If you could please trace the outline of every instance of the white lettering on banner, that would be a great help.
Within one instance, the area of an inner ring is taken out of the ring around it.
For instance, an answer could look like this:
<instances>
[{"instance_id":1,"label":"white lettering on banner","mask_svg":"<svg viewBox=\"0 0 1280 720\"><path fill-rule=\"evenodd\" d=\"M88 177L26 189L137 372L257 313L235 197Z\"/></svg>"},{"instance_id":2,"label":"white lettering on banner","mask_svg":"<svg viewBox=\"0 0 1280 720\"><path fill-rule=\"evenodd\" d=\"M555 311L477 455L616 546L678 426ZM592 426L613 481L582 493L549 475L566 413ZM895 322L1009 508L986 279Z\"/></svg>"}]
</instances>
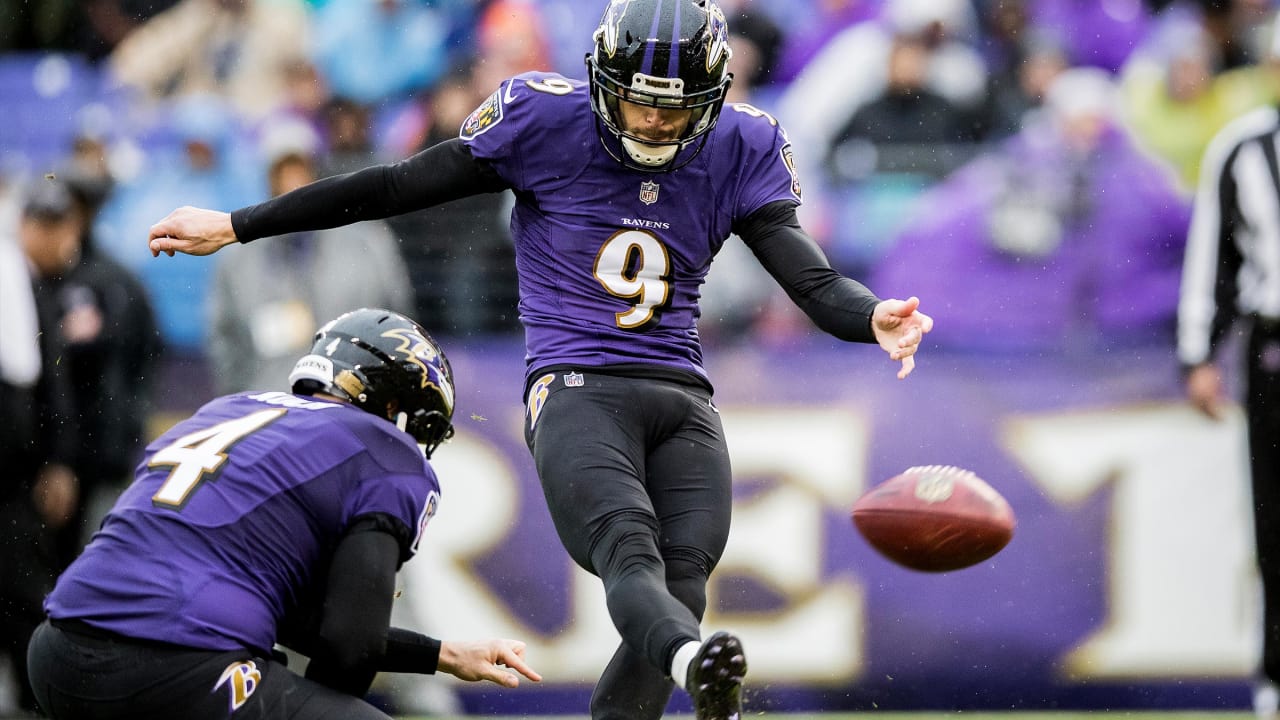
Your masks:
<instances>
[{"instance_id":1,"label":"white lettering on banner","mask_svg":"<svg viewBox=\"0 0 1280 720\"><path fill-rule=\"evenodd\" d=\"M1062 663L1068 675L1078 679L1168 676L1172 675L1242 677L1251 672L1257 659L1259 624L1256 613L1256 581L1250 521L1243 419L1238 409L1223 423L1208 421L1183 404L1077 413L1057 413L1016 418L1007 422L1002 443L1057 503L1071 505L1110 485L1113 491L1107 579L1108 615L1100 630L1075 649Z\"/></svg>"},{"instance_id":2,"label":"white lettering on banner","mask_svg":"<svg viewBox=\"0 0 1280 720\"><path fill-rule=\"evenodd\" d=\"M733 530L718 572L750 577L769 586L787 599L782 610L736 615L708 612L707 626L732 626L752 649L752 677L767 680L839 681L853 679L863 663L864 598L853 577L822 578L824 511L834 506L843 514L863 489L857 474L864 466L868 426L849 410L801 409L723 411L736 476L775 476L784 480L736 506ZM600 581L574 565L570 577L568 622L552 635L540 634L514 614L474 572L472 560L522 541L516 529L520 504L544 502L540 497L522 497L515 467L473 435L460 434L431 462L440 475L447 509L432 521L421 552L405 568L407 626L447 628L454 637L518 637L527 642L529 657L536 657L539 671L562 682L594 682L620 641L609 617ZM572 564L562 547L537 548L537 553L552 553ZM521 416L512 418L512 437L519 437ZM848 642L826 642L832 637L846 637Z\"/></svg>"},{"instance_id":3,"label":"white lettering on banner","mask_svg":"<svg viewBox=\"0 0 1280 720\"><path fill-rule=\"evenodd\" d=\"M1097 618L1097 631L1057 661L1066 675L1082 681L1148 677L1247 677L1257 657L1256 595L1243 442L1243 419L1237 409L1225 424L1206 421L1178 402L1008 417L1000 423L1002 447L1055 504L1068 508L1103 490L1110 490L1110 532L1105 542L1106 617ZM732 627L752 650L752 683L838 684L858 678L866 663L863 641L867 621L863 590L855 573L822 577L827 558L824 516L845 512L865 488L870 422L857 412L813 406L759 407L722 408L736 478L771 480L736 500L734 525L717 577L745 577L768 588L780 600L767 612L708 612L706 627ZM420 554L406 566L399 623L425 630L446 627L454 637L517 637L525 640L540 672L559 683L594 682L618 643L598 580L574 566L562 548L544 533L534 548L518 523L544 522L546 511L536 486L530 489L531 461L520 443L523 417L517 407L507 416L490 417L489 431L502 427L512 442L492 443L479 433L462 432L432 462L440 474L447 510L431 522ZM503 553L573 569L546 581L565 593L564 615L537 623L520 604L539 588L509 589L500 577L481 577L477 562ZM723 607L713 582L708 607Z\"/></svg>"},{"instance_id":4,"label":"white lettering on banner","mask_svg":"<svg viewBox=\"0 0 1280 720\"><path fill-rule=\"evenodd\" d=\"M705 627L733 627L751 651L752 676L769 680L835 683L855 679L864 662L865 611L862 591L853 575L822 577L826 544L824 514L833 510L843 516L865 488L869 426L864 418L846 409L813 407L796 409L720 408L736 477L776 477L782 480L736 503L730 538L716 574L747 576L770 587L787 600L784 608L776 612L729 614L714 611L719 606L712 582Z\"/></svg>"}]
</instances>

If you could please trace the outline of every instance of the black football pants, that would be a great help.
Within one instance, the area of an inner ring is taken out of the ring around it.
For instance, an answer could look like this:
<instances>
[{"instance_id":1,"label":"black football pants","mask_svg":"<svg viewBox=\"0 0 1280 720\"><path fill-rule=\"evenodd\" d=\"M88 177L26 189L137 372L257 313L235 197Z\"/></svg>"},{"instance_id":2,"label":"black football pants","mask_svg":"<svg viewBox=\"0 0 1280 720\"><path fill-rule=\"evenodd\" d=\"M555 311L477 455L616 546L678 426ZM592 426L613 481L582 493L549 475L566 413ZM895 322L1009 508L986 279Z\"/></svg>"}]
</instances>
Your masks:
<instances>
[{"instance_id":1,"label":"black football pants","mask_svg":"<svg viewBox=\"0 0 1280 720\"><path fill-rule=\"evenodd\" d=\"M206 651L126 639L97 631L55 626L46 621L37 628L27 651L30 681L41 710L53 720L167 720L178 717L188 720L268 719L289 720L391 720L388 716L357 697L349 696L297 675L280 662L245 651Z\"/></svg>"},{"instance_id":2,"label":"black football pants","mask_svg":"<svg viewBox=\"0 0 1280 720\"><path fill-rule=\"evenodd\" d=\"M602 580L611 618L623 640L597 685L590 704L593 720L651 720L662 716L674 686L667 674L670 658L680 644L700 638L699 623L706 608L706 583L725 547L729 530L732 496L730 464L720 419L707 390L696 384L559 369L534 379L526 407L526 434L553 522L565 548L576 563Z\"/></svg>"},{"instance_id":3,"label":"black football pants","mask_svg":"<svg viewBox=\"0 0 1280 720\"><path fill-rule=\"evenodd\" d=\"M1247 416L1257 559L1263 588L1263 674L1280 685L1280 326L1258 321L1250 335L1247 358L1248 363L1245 408Z\"/></svg>"}]
</instances>

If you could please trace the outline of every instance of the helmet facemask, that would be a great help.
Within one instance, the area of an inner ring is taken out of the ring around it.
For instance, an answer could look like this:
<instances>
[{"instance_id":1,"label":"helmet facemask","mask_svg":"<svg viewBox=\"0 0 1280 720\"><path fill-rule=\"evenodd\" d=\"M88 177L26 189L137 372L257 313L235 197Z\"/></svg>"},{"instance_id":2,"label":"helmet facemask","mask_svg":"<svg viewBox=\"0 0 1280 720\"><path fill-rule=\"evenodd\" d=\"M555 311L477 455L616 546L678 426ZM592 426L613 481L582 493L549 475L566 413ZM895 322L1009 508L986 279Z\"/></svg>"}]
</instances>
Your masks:
<instances>
[{"instance_id":1,"label":"helmet facemask","mask_svg":"<svg viewBox=\"0 0 1280 720\"><path fill-rule=\"evenodd\" d=\"M724 18L719 8L707 0L680 0L674 6L649 0L614 0L594 35L594 51L586 57L591 103L604 146L615 159L630 168L653 172L669 171L686 165L700 152L719 117L732 76L726 69L730 55ZM628 130L622 118L622 102L670 110L689 110L690 118L680 137L657 142Z\"/></svg>"}]
</instances>

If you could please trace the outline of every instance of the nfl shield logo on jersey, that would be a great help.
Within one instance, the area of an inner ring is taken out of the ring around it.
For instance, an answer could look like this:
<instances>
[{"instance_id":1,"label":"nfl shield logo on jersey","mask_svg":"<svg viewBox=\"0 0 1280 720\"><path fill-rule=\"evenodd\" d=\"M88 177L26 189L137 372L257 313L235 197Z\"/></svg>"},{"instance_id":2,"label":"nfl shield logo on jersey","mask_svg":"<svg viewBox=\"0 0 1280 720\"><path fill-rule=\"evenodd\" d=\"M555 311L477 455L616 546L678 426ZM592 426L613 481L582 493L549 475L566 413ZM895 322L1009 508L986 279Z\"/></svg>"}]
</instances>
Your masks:
<instances>
[{"instance_id":1,"label":"nfl shield logo on jersey","mask_svg":"<svg viewBox=\"0 0 1280 720\"><path fill-rule=\"evenodd\" d=\"M580 387L584 386L584 375L577 372L571 372L564 375L563 380L566 387Z\"/></svg>"},{"instance_id":2,"label":"nfl shield logo on jersey","mask_svg":"<svg viewBox=\"0 0 1280 720\"><path fill-rule=\"evenodd\" d=\"M652 205L658 200L659 184L651 181L646 181L641 183L640 195L639 196L640 200L647 205Z\"/></svg>"}]
</instances>

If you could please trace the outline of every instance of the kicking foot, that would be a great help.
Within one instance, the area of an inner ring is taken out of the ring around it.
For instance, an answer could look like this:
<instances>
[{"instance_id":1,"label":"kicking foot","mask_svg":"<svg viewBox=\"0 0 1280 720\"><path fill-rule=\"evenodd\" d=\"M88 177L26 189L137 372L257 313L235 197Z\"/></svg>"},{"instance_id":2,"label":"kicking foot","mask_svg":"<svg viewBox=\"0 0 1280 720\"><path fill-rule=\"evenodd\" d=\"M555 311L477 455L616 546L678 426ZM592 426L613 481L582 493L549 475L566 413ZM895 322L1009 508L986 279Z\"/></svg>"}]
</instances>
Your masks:
<instances>
[{"instance_id":1,"label":"kicking foot","mask_svg":"<svg viewBox=\"0 0 1280 720\"><path fill-rule=\"evenodd\" d=\"M741 689L747 666L744 651L740 640L734 635L724 632L717 632L709 637L701 646L689 666L687 678L687 689L693 700L696 720L740 720L742 712Z\"/></svg>"}]
</instances>

